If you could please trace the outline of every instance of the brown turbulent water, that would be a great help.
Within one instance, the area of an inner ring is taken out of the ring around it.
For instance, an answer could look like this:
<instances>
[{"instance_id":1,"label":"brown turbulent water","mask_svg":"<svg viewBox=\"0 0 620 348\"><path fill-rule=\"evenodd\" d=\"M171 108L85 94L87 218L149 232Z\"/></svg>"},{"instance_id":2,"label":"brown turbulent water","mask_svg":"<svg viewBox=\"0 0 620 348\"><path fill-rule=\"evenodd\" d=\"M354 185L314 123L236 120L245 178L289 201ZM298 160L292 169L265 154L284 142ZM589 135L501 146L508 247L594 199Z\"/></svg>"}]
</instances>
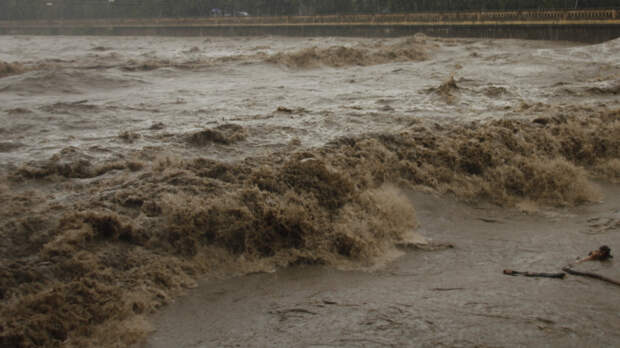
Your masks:
<instances>
[{"instance_id":1,"label":"brown turbulent water","mask_svg":"<svg viewBox=\"0 0 620 348\"><path fill-rule=\"evenodd\" d=\"M397 39L260 37L256 38L66 37L0 37L0 237L0 343L4 346L124 346L142 341L149 327L146 317L204 277L227 277L303 264L319 264L342 269L380 270L397 255L395 244L434 237L430 222L416 218L416 200L403 192L411 190L436 192L477 204L496 204L505 210L539 214L541 209L597 203L616 188L602 190L591 180L620 181L620 40L589 46L568 43L507 40L437 39L419 36ZM618 231L617 213L607 220L611 231Z\"/></svg>"},{"instance_id":2,"label":"brown turbulent water","mask_svg":"<svg viewBox=\"0 0 620 348\"><path fill-rule=\"evenodd\" d=\"M620 293L617 287L577 277L568 277L563 280L504 276L503 268L544 272L557 272L577 255L585 256L586 246L620 243L620 189L606 186L610 197L603 203L592 206L541 212L541 215L527 215L486 205L473 206L416 192L409 197L415 204L421 232L439 241L449 241L456 247L435 251L413 250L375 272L340 270L324 266L295 266L279 271L223 280L214 279L202 281L199 287L156 316L154 321L157 331L150 336L145 347L332 347L614 347L620 339ZM620 272L613 261L578 265L580 271L590 271L618 279Z\"/></svg>"}]
</instances>

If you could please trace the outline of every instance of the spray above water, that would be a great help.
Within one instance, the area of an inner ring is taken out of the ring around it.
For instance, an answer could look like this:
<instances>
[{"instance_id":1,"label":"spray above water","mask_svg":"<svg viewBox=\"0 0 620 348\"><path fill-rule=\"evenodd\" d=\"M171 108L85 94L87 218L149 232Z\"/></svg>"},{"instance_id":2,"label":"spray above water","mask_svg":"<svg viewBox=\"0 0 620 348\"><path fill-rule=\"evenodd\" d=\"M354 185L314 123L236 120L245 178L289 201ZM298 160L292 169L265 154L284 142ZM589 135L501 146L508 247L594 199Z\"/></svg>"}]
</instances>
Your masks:
<instances>
[{"instance_id":1,"label":"spray above water","mask_svg":"<svg viewBox=\"0 0 620 348\"><path fill-rule=\"evenodd\" d=\"M356 47L334 46L326 48L311 47L296 52L288 53L278 53L266 58L266 62L283 65L292 68L315 68L323 66L336 67L359 66L365 66L383 64L390 62L422 61L429 58L428 52L429 48L425 43L424 37L413 37L392 45L379 45L375 47Z\"/></svg>"},{"instance_id":2,"label":"spray above water","mask_svg":"<svg viewBox=\"0 0 620 348\"><path fill-rule=\"evenodd\" d=\"M241 126L233 124L226 124L224 125L218 126L212 129L206 129L188 136L187 141L192 144L198 146L202 146L213 143L229 145L239 141L245 140L247 137L247 131Z\"/></svg>"}]
</instances>

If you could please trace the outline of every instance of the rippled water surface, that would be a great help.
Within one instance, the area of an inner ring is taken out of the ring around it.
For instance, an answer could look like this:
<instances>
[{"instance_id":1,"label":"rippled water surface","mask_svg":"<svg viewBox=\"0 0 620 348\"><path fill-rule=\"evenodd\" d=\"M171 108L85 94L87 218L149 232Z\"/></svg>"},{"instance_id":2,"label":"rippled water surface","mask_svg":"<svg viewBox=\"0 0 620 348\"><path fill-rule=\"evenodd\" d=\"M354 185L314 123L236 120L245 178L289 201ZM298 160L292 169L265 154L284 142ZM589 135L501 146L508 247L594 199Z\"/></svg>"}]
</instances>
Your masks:
<instances>
[{"instance_id":1,"label":"rippled water surface","mask_svg":"<svg viewBox=\"0 0 620 348\"><path fill-rule=\"evenodd\" d=\"M116 156L130 150L153 147L153 151L203 156L228 160L285 149L291 146L312 147L321 145L340 136L399 129L408 125L413 117L426 117L439 121L455 122L491 118L512 118L541 114L552 108L584 109L618 105L618 89L620 85L620 41L588 46L567 43L511 40L437 39L421 37L405 39L317 38L262 37L256 38L72 37L18 37L0 37L0 61L21 63L30 71L0 79L0 113L2 141L1 164L46 158L67 146L79 147L93 156ZM182 135L228 123L242 125L250 132L245 142L234 147L218 146L196 149L179 140ZM457 86L449 97L432 92L453 75ZM415 50L422 57L408 57L393 52L405 48ZM130 140L118 136L124 132L129 132Z\"/></svg>"}]
</instances>

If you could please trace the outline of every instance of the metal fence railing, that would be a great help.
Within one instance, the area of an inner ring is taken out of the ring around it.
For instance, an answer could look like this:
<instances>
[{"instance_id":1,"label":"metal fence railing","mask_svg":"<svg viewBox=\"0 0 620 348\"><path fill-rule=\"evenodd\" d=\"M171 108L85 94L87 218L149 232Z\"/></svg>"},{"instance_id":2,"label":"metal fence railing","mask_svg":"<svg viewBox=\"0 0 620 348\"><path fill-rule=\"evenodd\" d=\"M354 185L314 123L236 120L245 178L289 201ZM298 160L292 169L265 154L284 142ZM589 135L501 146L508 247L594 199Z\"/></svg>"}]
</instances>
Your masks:
<instances>
[{"instance_id":1,"label":"metal fence railing","mask_svg":"<svg viewBox=\"0 0 620 348\"><path fill-rule=\"evenodd\" d=\"M379 25L383 24L414 23L448 23L529 22L537 21L554 22L587 21L620 21L620 9L563 10L494 11L451 12L423 13L371 14L320 15L316 16L221 16L199 17L169 18L118 18L96 19L54 19L11 21L0 21L1 26L61 26L65 25L78 26L108 26L112 25L125 26L238 26L275 25L317 25L350 24L372 24Z\"/></svg>"}]
</instances>

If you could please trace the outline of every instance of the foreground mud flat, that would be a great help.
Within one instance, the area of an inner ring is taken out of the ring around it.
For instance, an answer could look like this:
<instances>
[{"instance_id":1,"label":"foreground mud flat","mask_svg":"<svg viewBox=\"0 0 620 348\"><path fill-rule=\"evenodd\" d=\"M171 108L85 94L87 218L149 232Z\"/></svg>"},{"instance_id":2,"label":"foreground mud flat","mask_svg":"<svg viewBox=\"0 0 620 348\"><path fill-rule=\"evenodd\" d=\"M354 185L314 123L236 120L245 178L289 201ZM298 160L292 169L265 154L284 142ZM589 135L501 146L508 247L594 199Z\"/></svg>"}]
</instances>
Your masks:
<instances>
[{"instance_id":1,"label":"foreground mud flat","mask_svg":"<svg viewBox=\"0 0 620 348\"><path fill-rule=\"evenodd\" d=\"M597 207L587 219L599 219L609 235L618 229L617 213L599 211L618 188L611 185L602 190L592 180L616 184L620 177L620 111L617 98L620 46L618 41L585 47L570 44L517 41L445 40L417 37L386 41L359 39L298 40L275 38L244 39L74 38L3 37L0 59L6 62L0 84L2 107L1 178L0 273L0 342L7 346L124 346L140 343L153 328L146 318L204 278L226 278L302 265L323 265L255 277L259 283L281 274L298 274L304 280L340 269L379 269L378 274L338 273L338 277L381 278L392 268L421 257L414 252L390 264L401 253L396 245L445 236L449 242L486 241L484 229L457 237L454 229L434 228L433 216L443 218L436 208L420 215L428 196L410 196L405 192L424 191L450 197L438 205L450 205L451 200L467 201L505 219L518 245L537 235L546 244L558 235L541 213L576 206ZM484 248L463 249L435 253L446 262L475 261ZM598 242L579 249L581 238L567 236L572 258L598 246ZM198 288L203 294L218 286L236 286L253 277L224 283L205 283ZM535 215L527 220L533 231L520 231L521 212ZM317 313L304 306L281 315ZM163 328L150 344L173 337ZM255 318L261 318L263 307L248 304ZM226 337L206 337L213 342L226 343ZM486 252L501 254L491 242ZM378 282L366 293L372 298ZM204 302L209 307L226 302ZM287 301L300 301L293 293Z\"/></svg>"}]
</instances>

